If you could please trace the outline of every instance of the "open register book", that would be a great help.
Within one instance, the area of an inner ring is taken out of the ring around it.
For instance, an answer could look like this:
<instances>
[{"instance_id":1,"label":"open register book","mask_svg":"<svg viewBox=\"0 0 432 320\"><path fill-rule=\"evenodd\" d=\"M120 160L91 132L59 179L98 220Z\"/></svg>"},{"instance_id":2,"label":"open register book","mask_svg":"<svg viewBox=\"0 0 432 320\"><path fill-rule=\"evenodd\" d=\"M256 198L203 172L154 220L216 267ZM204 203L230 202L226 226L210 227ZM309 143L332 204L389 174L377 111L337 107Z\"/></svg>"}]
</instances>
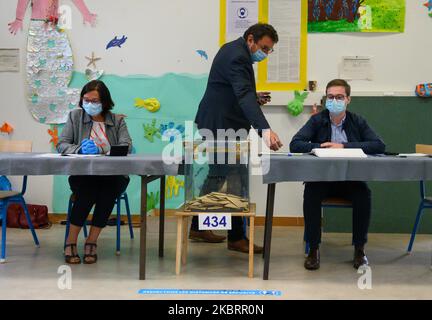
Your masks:
<instances>
[{"instance_id":1,"label":"open register book","mask_svg":"<svg viewBox=\"0 0 432 320\"><path fill-rule=\"evenodd\" d=\"M367 156L363 151L362 149L358 148L344 148L340 149L324 148L317 148L312 150L311 154L312 154L318 157L327 158L367 158Z\"/></svg>"}]
</instances>

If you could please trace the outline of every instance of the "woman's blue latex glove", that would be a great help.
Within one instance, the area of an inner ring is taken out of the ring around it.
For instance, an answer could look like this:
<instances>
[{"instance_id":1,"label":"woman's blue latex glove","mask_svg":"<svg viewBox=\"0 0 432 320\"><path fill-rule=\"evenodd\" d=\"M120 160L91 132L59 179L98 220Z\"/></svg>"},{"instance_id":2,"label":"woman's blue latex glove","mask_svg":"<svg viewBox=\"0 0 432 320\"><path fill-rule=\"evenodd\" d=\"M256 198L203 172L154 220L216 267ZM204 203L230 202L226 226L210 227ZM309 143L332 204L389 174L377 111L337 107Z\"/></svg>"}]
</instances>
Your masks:
<instances>
[{"instance_id":1,"label":"woman's blue latex glove","mask_svg":"<svg viewBox=\"0 0 432 320\"><path fill-rule=\"evenodd\" d=\"M99 154L99 149L96 145L93 140L85 139L82 141L81 148L81 153L84 154Z\"/></svg>"},{"instance_id":2,"label":"woman's blue latex glove","mask_svg":"<svg viewBox=\"0 0 432 320\"><path fill-rule=\"evenodd\" d=\"M82 149L90 140L91 139L83 139L80 145L78 152L79 154L83 154Z\"/></svg>"}]
</instances>

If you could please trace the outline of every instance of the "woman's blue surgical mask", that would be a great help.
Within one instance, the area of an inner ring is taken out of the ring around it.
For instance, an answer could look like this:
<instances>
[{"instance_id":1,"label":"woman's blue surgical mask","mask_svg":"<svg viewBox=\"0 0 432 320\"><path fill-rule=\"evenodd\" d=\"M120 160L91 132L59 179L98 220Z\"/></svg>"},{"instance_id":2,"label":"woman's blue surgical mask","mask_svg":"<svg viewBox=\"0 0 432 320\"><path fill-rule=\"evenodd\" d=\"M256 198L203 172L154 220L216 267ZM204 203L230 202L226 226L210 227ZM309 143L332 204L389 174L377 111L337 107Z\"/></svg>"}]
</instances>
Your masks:
<instances>
[{"instance_id":1,"label":"woman's blue surgical mask","mask_svg":"<svg viewBox=\"0 0 432 320\"><path fill-rule=\"evenodd\" d=\"M259 48L256 52L251 54L252 58L252 60L255 64L255 62L260 62L267 58L269 56L265 53L260 49Z\"/></svg>"},{"instance_id":2,"label":"woman's blue surgical mask","mask_svg":"<svg viewBox=\"0 0 432 320\"><path fill-rule=\"evenodd\" d=\"M333 100L327 99L326 102L326 107L332 115L339 115L346 110L346 104L344 100L340 100L332 99Z\"/></svg>"},{"instance_id":3,"label":"woman's blue surgical mask","mask_svg":"<svg viewBox=\"0 0 432 320\"><path fill-rule=\"evenodd\" d=\"M102 104L100 103L95 103L83 101L83 103L82 105L85 112L91 116L95 116L101 114L102 112Z\"/></svg>"}]
</instances>

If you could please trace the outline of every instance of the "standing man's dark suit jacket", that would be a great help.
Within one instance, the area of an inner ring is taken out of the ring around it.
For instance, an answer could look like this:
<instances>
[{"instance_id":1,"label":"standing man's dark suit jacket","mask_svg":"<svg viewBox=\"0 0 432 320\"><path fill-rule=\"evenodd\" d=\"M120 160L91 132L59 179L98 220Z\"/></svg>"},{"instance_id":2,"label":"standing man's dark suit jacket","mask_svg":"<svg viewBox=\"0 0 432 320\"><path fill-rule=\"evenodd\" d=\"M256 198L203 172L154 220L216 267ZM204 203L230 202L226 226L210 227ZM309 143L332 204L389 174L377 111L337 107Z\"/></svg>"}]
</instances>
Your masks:
<instances>
[{"instance_id":1,"label":"standing man's dark suit jacket","mask_svg":"<svg viewBox=\"0 0 432 320\"><path fill-rule=\"evenodd\" d=\"M250 52L244 39L240 38L236 40L226 44L220 49L213 62L209 76L207 87L203 98L202 99L195 119L198 129L208 129L214 132L218 129L232 129L236 130L243 129L249 130L251 126L258 130L268 129L270 127L265 117L257 100L254 72L252 66L252 61Z\"/></svg>"}]
</instances>

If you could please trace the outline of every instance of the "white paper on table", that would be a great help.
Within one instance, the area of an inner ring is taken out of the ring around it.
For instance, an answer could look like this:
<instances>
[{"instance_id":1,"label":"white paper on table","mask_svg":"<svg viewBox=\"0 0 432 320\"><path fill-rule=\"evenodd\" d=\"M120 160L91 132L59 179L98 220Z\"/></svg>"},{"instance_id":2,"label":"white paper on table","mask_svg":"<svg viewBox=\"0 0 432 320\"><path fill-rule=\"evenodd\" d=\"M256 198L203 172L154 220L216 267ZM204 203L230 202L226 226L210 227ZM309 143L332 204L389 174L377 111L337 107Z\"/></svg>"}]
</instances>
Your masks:
<instances>
[{"instance_id":1,"label":"white paper on table","mask_svg":"<svg viewBox=\"0 0 432 320\"><path fill-rule=\"evenodd\" d=\"M342 149L334 148L314 148L311 153L318 157L323 158L367 158L367 156L363 151L362 149L358 148L340 148Z\"/></svg>"},{"instance_id":2,"label":"white paper on table","mask_svg":"<svg viewBox=\"0 0 432 320\"><path fill-rule=\"evenodd\" d=\"M269 55L267 69L267 82L272 83L296 83L300 81L300 68L301 46L301 24L302 4L301 0L269 0L269 23L278 31L279 41L275 47L275 51Z\"/></svg>"},{"instance_id":3,"label":"white paper on table","mask_svg":"<svg viewBox=\"0 0 432 320\"><path fill-rule=\"evenodd\" d=\"M46 154L40 154L36 155L36 157L43 158L55 158L62 157L62 155L57 153L48 153Z\"/></svg>"},{"instance_id":4,"label":"white paper on table","mask_svg":"<svg viewBox=\"0 0 432 320\"><path fill-rule=\"evenodd\" d=\"M347 80L373 80L373 73L372 58L368 56L343 56L342 61L339 72L339 78Z\"/></svg>"},{"instance_id":5,"label":"white paper on table","mask_svg":"<svg viewBox=\"0 0 432 320\"><path fill-rule=\"evenodd\" d=\"M99 154L66 154L63 156L66 156L76 158L85 158L100 157L104 155Z\"/></svg>"},{"instance_id":6,"label":"white paper on table","mask_svg":"<svg viewBox=\"0 0 432 320\"><path fill-rule=\"evenodd\" d=\"M402 153L397 155L399 156L397 157L426 157L430 156L428 154L420 153Z\"/></svg>"}]
</instances>

